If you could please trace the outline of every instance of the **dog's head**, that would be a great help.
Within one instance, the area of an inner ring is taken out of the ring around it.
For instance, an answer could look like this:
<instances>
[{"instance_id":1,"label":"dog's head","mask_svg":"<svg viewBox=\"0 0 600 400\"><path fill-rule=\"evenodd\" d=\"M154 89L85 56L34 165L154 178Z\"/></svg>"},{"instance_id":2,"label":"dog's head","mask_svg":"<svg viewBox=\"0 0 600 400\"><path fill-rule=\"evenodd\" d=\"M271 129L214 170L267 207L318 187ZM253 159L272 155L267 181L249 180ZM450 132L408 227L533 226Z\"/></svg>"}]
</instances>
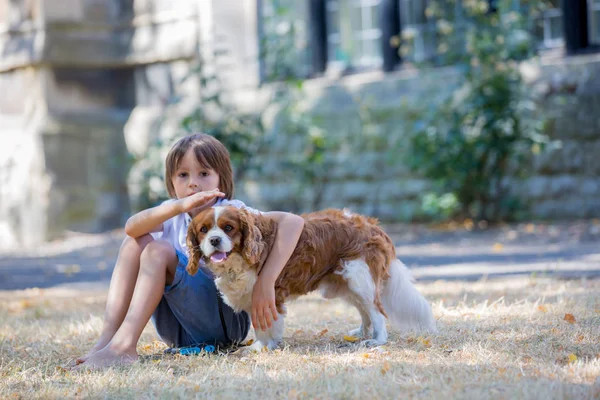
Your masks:
<instances>
[{"instance_id":1,"label":"dog's head","mask_svg":"<svg viewBox=\"0 0 600 400\"><path fill-rule=\"evenodd\" d=\"M186 271L193 276L197 271L200 258L203 257L207 265L215 275L220 276L225 268L228 260L232 253L239 253L246 263L251 266L257 266L261 260L261 254L264 249L261 233L255 223L255 215L245 210L229 206L204 209L192 221L188 229L187 242L190 256Z\"/></svg>"}]
</instances>

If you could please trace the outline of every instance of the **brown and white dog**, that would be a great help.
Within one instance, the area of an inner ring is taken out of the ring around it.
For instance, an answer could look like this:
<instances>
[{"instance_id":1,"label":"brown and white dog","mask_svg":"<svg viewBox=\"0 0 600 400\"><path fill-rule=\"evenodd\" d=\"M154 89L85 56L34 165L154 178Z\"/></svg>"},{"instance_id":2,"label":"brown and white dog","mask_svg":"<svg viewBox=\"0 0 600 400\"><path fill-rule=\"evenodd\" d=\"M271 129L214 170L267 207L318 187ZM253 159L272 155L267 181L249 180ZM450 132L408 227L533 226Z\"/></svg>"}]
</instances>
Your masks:
<instances>
[{"instance_id":1,"label":"brown and white dog","mask_svg":"<svg viewBox=\"0 0 600 400\"><path fill-rule=\"evenodd\" d=\"M325 298L343 298L358 309L363 325L349 334L366 339L363 344L373 346L384 344L388 339L385 317L389 317L392 323L402 331L419 330L435 332L436 327L429 304L413 285L409 271L396 257L394 244L389 237L377 224L377 220L343 210L330 209L303 215L305 225L295 250L280 274L275 285L276 304L279 317L267 331L256 330L254 349L275 349L282 340L284 328L285 301L319 289ZM187 243L190 253L187 271L192 275L197 272L200 258L204 259L206 265L215 275L215 282L226 303L238 312L243 310L250 313L253 287L275 240L278 225L269 218L232 207L215 207L203 211L194 218L188 230Z\"/></svg>"}]
</instances>

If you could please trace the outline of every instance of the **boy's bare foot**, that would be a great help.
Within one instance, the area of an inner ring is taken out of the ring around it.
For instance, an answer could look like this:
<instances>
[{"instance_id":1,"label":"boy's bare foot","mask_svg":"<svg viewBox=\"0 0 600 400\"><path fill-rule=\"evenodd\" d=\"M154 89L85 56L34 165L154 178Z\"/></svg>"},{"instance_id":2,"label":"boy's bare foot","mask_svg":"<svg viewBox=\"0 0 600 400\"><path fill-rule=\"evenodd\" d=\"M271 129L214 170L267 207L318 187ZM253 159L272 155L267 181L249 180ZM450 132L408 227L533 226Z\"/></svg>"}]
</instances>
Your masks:
<instances>
[{"instance_id":1,"label":"boy's bare foot","mask_svg":"<svg viewBox=\"0 0 600 400\"><path fill-rule=\"evenodd\" d=\"M129 365L134 363L138 358L138 354L134 349L123 352L116 351L110 348L110 346L106 346L106 347L89 356L85 361L74 367L75 370L79 370L88 368L93 369L101 369L112 366L119 365Z\"/></svg>"},{"instance_id":2,"label":"boy's bare foot","mask_svg":"<svg viewBox=\"0 0 600 400\"><path fill-rule=\"evenodd\" d=\"M74 360L74 365L78 365L85 362L88 359L97 352L103 349L109 343L111 338L106 339L108 340L104 340L100 339L97 344L93 347L83 356L78 358Z\"/></svg>"}]
</instances>

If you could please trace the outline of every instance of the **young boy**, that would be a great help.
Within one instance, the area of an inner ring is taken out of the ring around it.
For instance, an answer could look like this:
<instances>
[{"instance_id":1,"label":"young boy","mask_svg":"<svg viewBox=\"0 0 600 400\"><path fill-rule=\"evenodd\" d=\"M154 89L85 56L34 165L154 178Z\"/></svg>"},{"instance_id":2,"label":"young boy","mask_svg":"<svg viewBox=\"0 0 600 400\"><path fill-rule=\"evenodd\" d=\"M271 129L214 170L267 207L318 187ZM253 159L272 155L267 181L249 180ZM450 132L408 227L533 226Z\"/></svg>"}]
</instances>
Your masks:
<instances>
[{"instance_id":1,"label":"young boy","mask_svg":"<svg viewBox=\"0 0 600 400\"><path fill-rule=\"evenodd\" d=\"M141 211L128 219L125 229L127 236L121 247L110 283L102 332L97 343L87 354L75 361L82 366L101 367L137 361L136 345L146 324L151 317L159 335L169 346L179 347L209 343L225 345L243 340L249 331L249 319L246 313L237 314L220 300L211 273L203 267L192 277L184 271L188 260L188 250L186 244L187 228L192 218L205 208L217 205L229 205L256 211L247 207L240 200L232 200L234 190L229 153L221 142L209 135L195 134L180 139L167 154L165 179L170 199L156 207ZM296 215L280 212L270 212L265 214L277 222L279 227L276 242L255 285L253 295L252 322L255 328L265 330L277 319L274 291L274 283L295 248L304 224L303 219Z\"/></svg>"}]
</instances>

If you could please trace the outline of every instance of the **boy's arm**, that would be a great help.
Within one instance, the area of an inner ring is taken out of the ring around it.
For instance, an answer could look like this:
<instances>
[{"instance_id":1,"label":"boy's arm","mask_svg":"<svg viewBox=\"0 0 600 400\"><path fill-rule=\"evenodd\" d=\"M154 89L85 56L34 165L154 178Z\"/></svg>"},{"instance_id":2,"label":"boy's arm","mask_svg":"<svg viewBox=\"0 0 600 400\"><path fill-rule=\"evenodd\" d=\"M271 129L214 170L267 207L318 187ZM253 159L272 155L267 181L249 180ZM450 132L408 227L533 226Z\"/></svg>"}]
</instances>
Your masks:
<instances>
[{"instance_id":1,"label":"boy's arm","mask_svg":"<svg viewBox=\"0 0 600 400\"><path fill-rule=\"evenodd\" d=\"M216 190L199 192L187 197L171 202L167 202L155 207L141 211L129 218L125 226L125 233L129 236L135 238L151 232L156 232L162 230L162 224L169 219L179 214L193 210L197 212L210 206L217 197L223 197L224 193Z\"/></svg>"},{"instance_id":2,"label":"boy's arm","mask_svg":"<svg viewBox=\"0 0 600 400\"><path fill-rule=\"evenodd\" d=\"M274 286L277 279L283 268L291 256L297 244L304 226L304 220L299 216L284 212L270 212L263 214L277 222L278 226L275 242L271 251L269 254L254 286L252 298L252 323L254 327L262 329L263 331L272 326L272 321L278 319L275 301L275 295Z\"/></svg>"},{"instance_id":3,"label":"boy's arm","mask_svg":"<svg viewBox=\"0 0 600 400\"><path fill-rule=\"evenodd\" d=\"M158 206L141 211L135 214L128 219L125 225L125 233L129 236L135 238L151 232L156 232L161 230L163 222L181 213L180 211L180 204L176 201L162 204Z\"/></svg>"}]
</instances>

